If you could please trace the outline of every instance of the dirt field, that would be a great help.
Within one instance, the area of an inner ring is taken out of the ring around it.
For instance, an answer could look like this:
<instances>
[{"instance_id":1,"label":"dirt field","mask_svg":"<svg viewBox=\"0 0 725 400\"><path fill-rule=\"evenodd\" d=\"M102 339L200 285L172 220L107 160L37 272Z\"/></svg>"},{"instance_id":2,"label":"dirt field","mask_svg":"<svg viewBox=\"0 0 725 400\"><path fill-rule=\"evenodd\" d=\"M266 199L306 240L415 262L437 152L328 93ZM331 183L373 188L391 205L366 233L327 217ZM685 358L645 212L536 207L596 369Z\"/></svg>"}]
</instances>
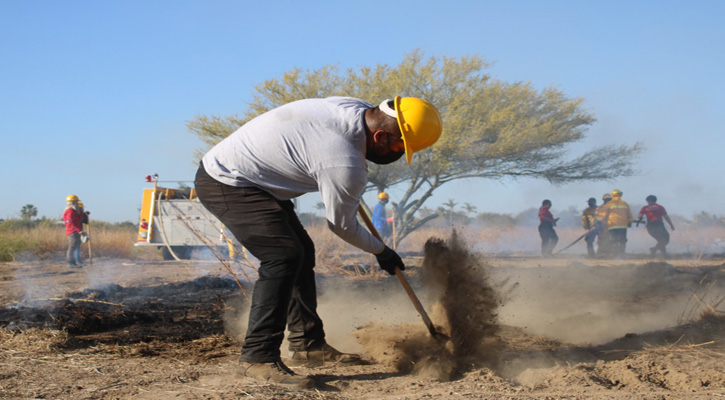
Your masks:
<instances>
[{"instance_id":1,"label":"dirt field","mask_svg":"<svg viewBox=\"0 0 725 400\"><path fill-rule=\"evenodd\" d=\"M424 282L423 257L409 256L406 274L433 318L454 340L456 348L441 356L441 346L428 336L424 326L396 279L383 274L362 277L353 273L319 277L320 313L325 322L329 342L342 350L362 352L369 365L346 367L332 365L316 369L298 368L299 372L313 375L319 385L313 390L296 392L270 386L248 385L234 377L247 303L239 288L218 262L165 262L147 263L101 259L81 270L68 270L63 262L19 262L0 264L0 391L0 399L288 399L582 399L725 399L725 258L591 260L578 257L488 256L451 286L435 288ZM452 315L445 303L461 308L462 301L474 308L484 300L496 300L484 309ZM363 267L372 260L365 258L350 264L348 272ZM441 315L455 322L441 323Z\"/></svg>"}]
</instances>

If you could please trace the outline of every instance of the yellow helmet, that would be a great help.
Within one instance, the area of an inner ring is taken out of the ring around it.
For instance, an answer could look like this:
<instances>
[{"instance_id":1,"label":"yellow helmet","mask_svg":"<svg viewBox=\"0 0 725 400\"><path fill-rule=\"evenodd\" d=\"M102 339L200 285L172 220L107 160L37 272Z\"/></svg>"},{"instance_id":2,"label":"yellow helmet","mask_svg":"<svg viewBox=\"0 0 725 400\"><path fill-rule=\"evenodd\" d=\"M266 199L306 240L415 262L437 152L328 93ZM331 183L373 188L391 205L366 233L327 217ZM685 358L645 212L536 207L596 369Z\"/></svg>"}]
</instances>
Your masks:
<instances>
[{"instance_id":1,"label":"yellow helmet","mask_svg":"<svg viewBox=\"0 0 725 400\"><path fill-rule=\"evenodd\" d=\"M605 193L602 198L602 200L611 200L612 196L611 194L607 193Z\"/></svg>"},{"instance_id":2,"label":"yellow helmet","mask_svg":"<svg viewBox=\"0 0 725 400\"><path fill-rule=\"evenodd\" d=\"M414 153L424 149L434 144L440 137L442 130L442 119L436 107L427 101L417 98L395 96L394 103L395 110L391 110L388 105L389 99L380 104L380 109L387 114L397 119L398 125L400 129L405 148L406 162L410 164Z\"/></svg>"},{"instance_id":3,"label":"yellow helmet","mask_svg":"<svg viewBox=\"0 0 725 400\"><path fill-rule=\"evenodd\" d=\"M84 208L83 202L79 201L78 204L78 205L80 208Z\"/></svg>"},{"instance_id":4,"label":"yellow helmet","mask_svg":"<svg viewBox=\"0 0 725 400\"><path fill-rule=\"evenodd\" d=\"M621 190L615 189L612 192L612 196L615 197L621 197L623 193Z\"/></svg>"},{"instance_id":5,"label":"yellow helmet","mask_svg":"<svg viewBox=\"0 0 725 400\"><path fill-rule=\"evenodd\" d=\"M388 194L384 192L380 192L378 195L378 199L388 199L389 197L389 195Z\"/></svg>"},{"instance_id":6,"label":"yellow helmet","mask_svg":"<svg viewBox=\"0 0 725 400\"><path fill-rule=\"evenodd\" d=\"M80 199L75 195L69 195L68 197L67 195L66 201L77 201Z\"/></svg>"}]
</instances>

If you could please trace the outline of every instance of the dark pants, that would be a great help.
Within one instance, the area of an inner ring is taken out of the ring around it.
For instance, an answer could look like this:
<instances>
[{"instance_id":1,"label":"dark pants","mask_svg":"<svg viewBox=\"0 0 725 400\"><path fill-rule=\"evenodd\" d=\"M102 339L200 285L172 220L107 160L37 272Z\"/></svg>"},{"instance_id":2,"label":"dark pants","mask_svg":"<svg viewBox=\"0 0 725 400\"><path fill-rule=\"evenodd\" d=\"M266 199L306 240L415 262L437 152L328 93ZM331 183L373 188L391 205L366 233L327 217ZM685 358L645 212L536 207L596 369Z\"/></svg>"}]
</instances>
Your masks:
<instances>
[{"instance_id":1,"label":"dark pants","mask_svg":"<svg viewBox=\"0 0 725 400\"><path fill-rule=\"evenodd\" d=\"M597 244L598 245L597 250L597 256L605 257L611 254L611 246L608 229L606 227L602 227L602 229L599 233Z\"/></svg>"},{"instance_id":2,"label":"dark pants","mask_svg":"<svg viewBox=\"0 0 725 400\"><path fill-rule=\"evenodd\" d=\"M648 222L646 226L648 233L657 241L657 245L649 250L652 252L650 253L655 254L657 250L660 250L663 255L667 255L666 247L669 243L670 239L670 236L664 225L663 221L655 221L653 222Z\"/></svg>"},{"instance_id":3,"label":"dark pants","mask_svg":"<svg viewBox=\"0 0 725 400\"><path fill-rule=\"evenodd\" d=\"M587 248L587 252L589 256L594 256L596 253L594 246L594 242L596 238L597 234L588 234L585 236L585 240Z\"/></svg>"},{"instance_id":4,"label":"dark pants","mask_svg":"<svg viewBox=\"0 0 725 400\"><path fill-rule=\"evenodd\" d=\"M292 201L279 201L270 194L258 188L240 188L223 184L212 179L201 166L196 175L195 185L198 197L202 204L224 224L240 243L248 249L260 262L258 273L259 277L254 286L247 333L242 348L241 360L248 362L271 362L280 360L280 350L286 324L290 332L288 337L292 349L310 349L325 343L323 325L316 311L317 305L314 269L315 263L314 244L298 219Z\"/></svg>"},{"instance_id":5,"label":"dark pants","mask_svg":"<svg viewBox=\"0 0 725 400\"><path fill-rule=\"evenodd\" d=\"M596 254L594 247L594 243L601 230L601 224L597 222L594 227L589 230L584 239L586 243L587 247L587 251L589 256L595 256Z\"/></svg>"},{"instance_id":6,"label":"dark pants","mask_svg":"<svg viewBox=\"0 0 725 400\"><path fill-rule=\"evenodd\" d=\"M549 222L541 222L538 228L539 232L542 242L541 248L542 254L547 255L552 254L553 250L557 244L559 239L553 227L553 223Z\"/></svg>"},{"instance_id":7,"label":"dark pants","mask_svg":"<svg viewBox=\"0 0 725 400\"><path fill-rule=\"evenodd\" d=\"M81 241L79 233L73 233L69 235L68 234L69 244L67 251L67 259L68 265L81 265L80 254Z\"/></svg>"},{"instance_id":8,"label":"dark pants","mask_svg":"<svg viewBox=\"0 0 725 400\"><path fill-rule=\"evenodd\" d=\"M611 253L615 255L621 255L625 254L626 249L627 237L627 228L618 228L614 229L611 229L608 231L610 244L611 244Z\"/></svg>"}]
</instances>

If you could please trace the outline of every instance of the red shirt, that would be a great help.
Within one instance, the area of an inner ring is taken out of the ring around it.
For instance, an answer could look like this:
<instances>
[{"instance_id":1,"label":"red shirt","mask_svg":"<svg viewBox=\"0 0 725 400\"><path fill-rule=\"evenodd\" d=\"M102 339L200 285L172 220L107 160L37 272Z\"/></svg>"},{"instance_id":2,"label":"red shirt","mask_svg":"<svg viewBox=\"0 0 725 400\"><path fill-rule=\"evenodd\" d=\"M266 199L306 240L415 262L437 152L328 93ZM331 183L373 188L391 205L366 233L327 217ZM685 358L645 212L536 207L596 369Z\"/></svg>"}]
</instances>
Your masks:
<instances>
[{"instance_id":1,"label":"red shirt","mask_svg":"<svg viewBox=\"0 0 725 400\"><path fill-rule=\"evenodd\" d=\"M640 211L638 215L646 215L647 221L650 222L661 222L664 215L668 215L664 207L658 204L652 204L643 207Z\"/></svg>"},{"instance_id":2,"label":"red shirt","mask_svg":"<svg viewBox=\"0 0 725 400\"><path fill-rule=\"evenodd\" d=\"M82 217L79 213L71 208L65 210L63 217L63 221L66 226L66 236L70 235L74 233L81 233L83 230L81 221Z\"/></svg>"},{"instance_id":3,"label":"red shirt","mask_svg":"<svg viewBox=\"0 0 725 400\"><path fill-rule=\"evenodd\" d=\"M539 214L540 222L550 222L554 219L552 214L549 210L549 208L541 207L539 211Z\"/></svg>"}]
</instances>

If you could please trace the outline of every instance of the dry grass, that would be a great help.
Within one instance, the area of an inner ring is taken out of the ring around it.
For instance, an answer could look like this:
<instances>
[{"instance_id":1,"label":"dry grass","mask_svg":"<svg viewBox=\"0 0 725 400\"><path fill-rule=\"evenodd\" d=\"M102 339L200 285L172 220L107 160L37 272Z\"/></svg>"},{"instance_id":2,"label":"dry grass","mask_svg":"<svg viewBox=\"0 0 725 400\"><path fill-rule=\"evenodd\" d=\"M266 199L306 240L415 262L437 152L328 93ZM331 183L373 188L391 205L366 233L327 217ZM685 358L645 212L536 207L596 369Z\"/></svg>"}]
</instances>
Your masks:
<instances>
[{"instance_id":1,"label":"dry grass","mask_svg":"<svg viewBox=\"0 0 725 400\"><path fill-rule=\"evenodd\" d=\"M63 257L68 244L63 225L45 226L30 228L0 229L0 261L31 258L44 259ZM470 244L473 251L495 254L540 254L540 238L536 227L508 226L492 226L486 227L466 225L455 227L460 237ZM133 259L155 260L160 258L158 249L134 247L137 232L135 227L117 227L101 223L91 225L91 249L94 257L111 257ZM684 225L671 232L670 253L691 255L693 266L699 265L701 260L709 254L725 254L725 227L701 227ZM357 257L360 263L375 264L373 259L359 259L368 256L336 237L323 223L306 227L314 241L317 251L318 269L327 272L336 272L340 265L354 264L350 259ZM448 238L452 229L436 228L422 228L412 233L399 243L396 250L403 252L421 252L426 241L431 237ZM629 228L627 252L633 254L647 254L655 242L648 234L644 226ZM556 227L560 239L557 249L563 248L581 235L585 231L577 227ZM565 251L567 255L586 254L586 248L583 241ZM84 257L88 255L88 243L82 246Z\"/></svg>"},{"instance_id":2,"label":"dry grass","mask_svg":"<svg viewBox=\"0 0 725 400\"><path fill-rule=\"evenodd\" d=\"M8 229L0 231L0 261L12 261L18 259L48 259L64 257L68 246L68 240L63 226L39 226L31 228ZM94 257L106 257L136 259L158 259L158 255L156 249L134 247L137 231L133 228L115 228L95 227L91 225L91 242L82 244L81 249L83 256L87 257L90 251Z\"/></svg>"},{"instance_id":3,"label":"dry grass","mask_svg":"<svg viewBox=\"0 0 725 400\"><path fill-rule=\"evenodd\" d=\"M21 332L5 329L0 329L0 352L6 355L19 352L38 354L52 352L65 345L69 337L67 332L63 330L59 330L35 328L30 328Z\"/></svg>"}]
</instances>

